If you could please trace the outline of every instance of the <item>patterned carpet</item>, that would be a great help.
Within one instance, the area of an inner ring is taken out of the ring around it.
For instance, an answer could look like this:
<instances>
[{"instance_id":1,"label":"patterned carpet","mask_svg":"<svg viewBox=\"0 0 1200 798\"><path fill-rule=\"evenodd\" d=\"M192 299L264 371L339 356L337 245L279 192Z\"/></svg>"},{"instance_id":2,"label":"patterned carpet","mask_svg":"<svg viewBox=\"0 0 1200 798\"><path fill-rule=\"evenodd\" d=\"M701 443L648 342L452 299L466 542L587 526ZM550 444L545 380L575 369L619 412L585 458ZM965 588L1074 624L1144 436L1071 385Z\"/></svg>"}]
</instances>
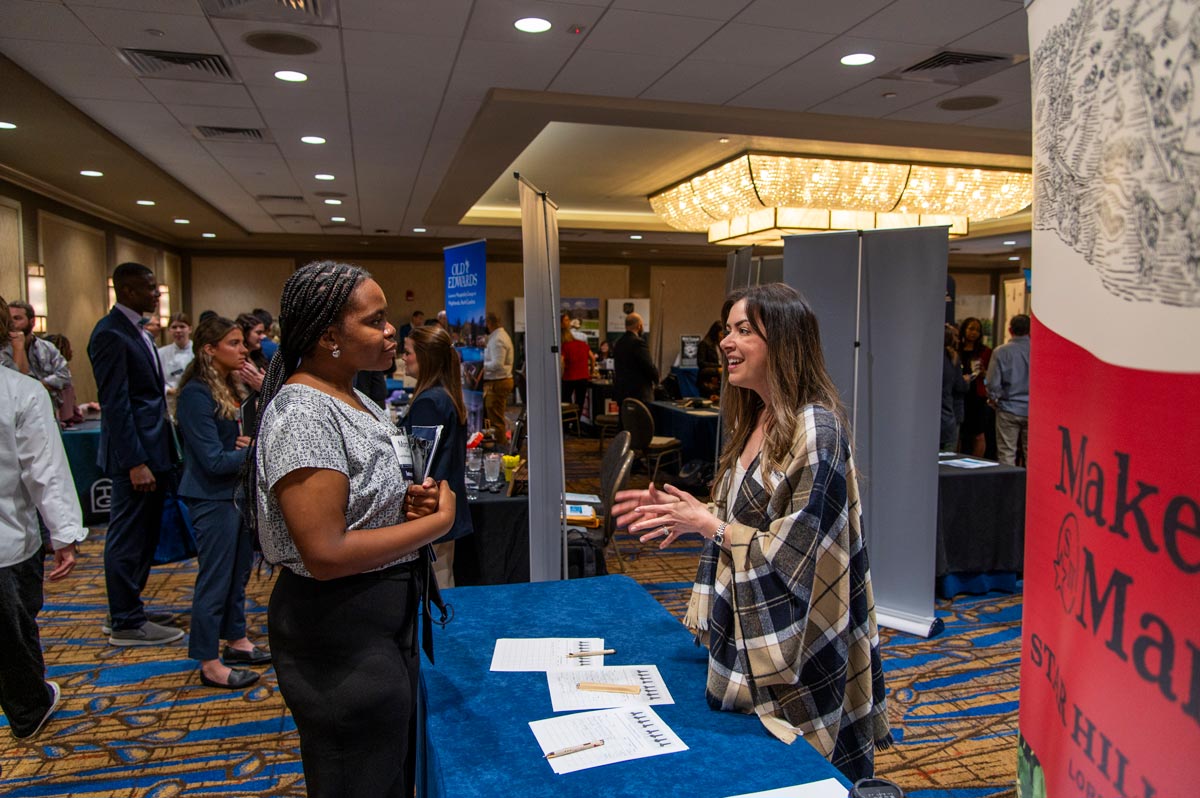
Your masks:
<instances>
[{"instance_id":1,"label":"patterned carpet","mask_svg":"<svg viewBox=\"0 0 1200 798\"><path fill-rule=\"evenodd\" d=\"M76 572L66 581L47 585L46 606L40 617L49 675L63 686L63 701L58 713L36 739L20 743L0 733L0 794L12 798L31 796L73 796L77 798L183 798L187 796L304 796L297 737L270 669L254 689L241 693L203 688L183 642L163 648L121 649L109 646L99 627L105 611L101 558L102 532L96 532L84 547ZM889 688L890 714L898 745L878 757L878 772L902 784L914 798L986 798L1015 795L1017 688L1021 604L1020 595L975 598L938 605L947 631L931 641L885 631L884 659ZM627 535L617 536L625 568L671 612L682 618L700 547L683 546L662 552ZM155 568L145 593L149 606L187 613L195 571L193 562ZM598 465L595 440L567 439L569 489L596 493ZM266 640L266 604L272 584L256 574L249 585L248 616L252 639ZM610 551L610 572L619 571ZM186 613L176 623L188 625Z\"/></svg>"}]
</instances>

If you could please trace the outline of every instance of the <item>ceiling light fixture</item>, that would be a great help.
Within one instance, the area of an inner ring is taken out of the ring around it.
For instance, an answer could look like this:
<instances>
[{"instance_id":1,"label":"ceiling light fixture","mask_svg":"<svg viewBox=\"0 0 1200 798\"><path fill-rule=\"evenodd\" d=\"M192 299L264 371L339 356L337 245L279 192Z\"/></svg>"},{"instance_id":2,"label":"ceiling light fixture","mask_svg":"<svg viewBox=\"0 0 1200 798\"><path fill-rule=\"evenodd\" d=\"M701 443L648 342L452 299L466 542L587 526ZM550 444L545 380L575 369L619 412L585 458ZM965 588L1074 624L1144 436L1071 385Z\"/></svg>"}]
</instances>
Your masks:
<instances>
[{"instance_id":1,"label":"ceiling light fixture","mask_svg":"<svg viewBox=\"0 0 1200 798\"><path fill-rule=\"evenodd\" d=\"M779 243L782 235L818 230L950 225L952 235L966 235L970 219L983 220L1007 216L1029 205L1032 199L1032 177L1029 172L981 168L877 162L771 154L746 153L648 197L652 209L672 227L691 232L708 231L710 242L741 245L748 243Z\"/></svg>"},{"instance_id":2,"label":"ceiling light fixture","mask_svg":"<svg viewBox=\"0 0 1200 798\"><path fill-rule=\"evenodd\" d=\"M341 205L343 200L338 199L324 199L324 203L328 205Z\"/></svg>"},{"instance_id":3,"label":"ceiling light fixture","mask_svg":"<svg viewBox=\"0 0 1200 798\"><path fill-rule=\"evenodd\" d=\"M156 203L152 200L137 200L135 204L142 206L154 206Z\"/></svg>"},{"instance_id":4,"label":"ceiling light fixture","mask_svg":"<svg viewBox=\"0 0 1200 798\"><path fill-rule=\"evenodd\" d=\"M722 137L718 139L718 143L723 144L729 144L731 140L727 137Z\"/></svg>"},{"instance_id":5,"label":"ceiling light fixture","mask_svg":"<svg viewBox=\"0 0 1200 798\"><path fill-rule=\"evenodd\" d=\"M1014 246L1018 243L1017 242L1016 240L1005 240L1004 242L1003 240L1003 245L1008 246Z\"/></svg>"},{"instance_id":6,"label":"ceiling light fixture","mask_svg":"<svg viewBox=\"0 0 1200 798\"><path fill-rule=\"evenodd\" d=\"M104 173L99 171L93 170L81 170L79 174L86 177L102 177Z\"/></svg>"},{"instance_id":7,"label":"ceiling light fixture","mask_svg":"<svg viewBox=\"0 0 1200 798\"><path fill-rule=\"evenodd\" d=\"M527 33L541 33L550 30L552 26L549 21L541 18L533 17L519 19L513 23L515 28L520 31Z\"/></svg>"},{"instance_id":8,"label":"ceiling light fixture","mask_svg":"<svg viewBox=\"0 0 1200 798\"><path fill-rule=\"evenodd\" d=\"M180 224L190 224L190 220L183 218L176 218L173 223Z\"/></svg>"},{"instance_id":9,"label":"ceiling light fixture","mask_svg":"<svg viewBox=\"0 0 1200 798\"><path fill-rule=\"evenodd\" d=\"M8 122L4 121L0 121L0 129L9 130L16 129L18 125Z\"/></svg>"},{"instance_id":10,"label":"ceiling light fixture","mask_svg":"<svg viewBox=\"0 0 1200 798\"><path fill-rule=\"evenodd\" d=\"M216 237L216 233L206 232L201 234L203 238L206 238L210 239Z\"/></svg>"},{"instance_id":11,"label":"ceiling light fixture","mask_svg":"<svg viewBox=\"0 0 1200 798\"><path fill-rule=\"evenodd\" d=\"M325 137L315 136L304 136L300 139L302 143L318 145L327 143Z\"/></svg>"},{"instance_id":12,"label":"ceiling light fixture","mask_svg":"<svg viewBox=\"0 0 1200 798\"><path fill-rule=\"evenodd\" d=\"M640 235L634 234L628 237L632 240L642 240L644 236Z\"/></svg>"},{"instance_id":13,"label":"ceiling light fixture","mask_svg":"<svg viewBox=\"0 0 1200 798\"><path fill-rule=\"evenodd\" d=\"M314 175L314 179L325 181L331 181L335 180L335 175L329 174L319 173Z\"/></svg>"},{"instance_id":14,"label":"ceiling light fixture","mask_svg":"<svg viewBox=\"0 0 1200 798\"><path fill-rule=\"evenodd\" d=\"M424 233L428 230L427 229L423 227L414 227L413 230L414 233Z\"/></svg>"},{"instance_id":15,"label":"ceiling light fixture","mask_svg":"<svg viewBox=\"0 0 1200 798\"><path fill-rule=\"evenodd\" d=\"M346 221L346 217L338 216L331 217L331 222L340 223Z\"/></svg>"},{"instance_id":16,"label":"ceiling light fixture","mask_svg":"<svg viewBox=\"0 0 1200 798\"><path fill-rule=\"evenodd\" d=\"M853 53L842 57L840 61L843 65L850 66L861 66L869 64L876 60L875 56L869 53Z\"/></svg>"},{"instance_id":17,"label":"ceiling light fixture","mask_svg":"<svg viewBox=\"0 0 1200 798\"><path fill-rule=\"evenodd\" d=\"M1018 261L1020 260L1020 256L1009 256L1008 259L1010 261Z\"/></svg>"},{"instance_id":18,"label":"ceiling light fixture","mask_svg":"<svg viewBox=\"0 0 1200 798\"><path fill-rule=\"evenodd\" d=\"M274 77L282 81L289 82L304 82L308 80L308 76L304 73L290 70L281 70L274 73Z\"/></svg>"}]
</instances>

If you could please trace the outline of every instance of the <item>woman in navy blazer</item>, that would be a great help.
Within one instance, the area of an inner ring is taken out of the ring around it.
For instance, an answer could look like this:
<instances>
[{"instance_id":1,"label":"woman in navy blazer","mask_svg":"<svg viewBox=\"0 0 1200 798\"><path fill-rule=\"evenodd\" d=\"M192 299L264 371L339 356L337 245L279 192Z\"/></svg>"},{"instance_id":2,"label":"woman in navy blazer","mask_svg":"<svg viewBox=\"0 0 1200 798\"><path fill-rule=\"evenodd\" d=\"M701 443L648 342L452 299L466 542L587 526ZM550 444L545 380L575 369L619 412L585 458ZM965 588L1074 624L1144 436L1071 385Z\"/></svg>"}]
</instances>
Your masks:
<instances>
[{"instance_id":1,"label":"woman in navy blazer","mask_svg":"<svg viewBox=\"0 0 1200 798\"><path fill-rule=\"evenodd\" d=\"M194 335L195 358L182 376L177 404L177 418L183 442L185 467L179 490L189 509L197 539L199 565L193 599L189 655L200 662L203 685L239 690L259 680L258 672L229 665L257 665L270 663L270 654L254 645L246 636L245 589L251 569L252 549L249 536L242 533L239 513L232 499L250 439L240 433L236 382L233 376L247 360L242 331L232 320L212 316L199 324ZM228 641L222 653L224 662L217 656L220 638Z\"/></svg>"},{"instance_id":2,"label":"woman in navy blazer","mask_svg":"<svg viewBox=\"0 0 1200 798\"><path fill-rule=\"evenodd\" d=\"M460 362L449 335L443 328L435 326L415 327L404 340L403 358L407 375L414 377L417 383L403 426L410 431L415 426L443 426L440 442L428 475L436 481L447 480L456 497L456 518L449 532L433 544L435 556L434 569L440 587L453 587L454 540L471 533L473 529L465 485L465 455L467 432L466 424L467 416L462 396Z\"/></svg>"}]
</instances>

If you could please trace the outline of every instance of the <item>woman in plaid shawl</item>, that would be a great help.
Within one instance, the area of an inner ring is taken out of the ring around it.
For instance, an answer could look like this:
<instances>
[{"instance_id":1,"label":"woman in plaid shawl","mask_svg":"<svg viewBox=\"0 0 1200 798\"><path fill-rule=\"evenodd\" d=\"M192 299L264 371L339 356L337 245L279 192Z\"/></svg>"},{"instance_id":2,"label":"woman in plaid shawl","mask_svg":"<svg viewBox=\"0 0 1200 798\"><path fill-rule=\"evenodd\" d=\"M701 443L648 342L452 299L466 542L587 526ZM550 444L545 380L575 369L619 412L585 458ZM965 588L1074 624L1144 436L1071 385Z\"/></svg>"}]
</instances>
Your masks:
<instances>
[{"instance_id":1,"label":"woman in plaid shawl","mask_svg":"<svg viewBox=\"0 0 1200 798\"><path fill-rule=\"evenodd\" d=\"M613 510L620 526L645 533L643 541L661 538L663 548L683 534L697 533L706 539L685 623L710 650L706 696L712 708L756 714L769 731L787 744L802 736L852 780L873 775L873 750L891 745L869 567L861 529L861 509L848 425L823 359L817 320L798 292L783 284L767 284L733 293L723 308L725 335L720 344L728 377L721 408L728 433L714 484L715 504L707 505L673 486L620 492Z\"/></svg>"}]
</instances>

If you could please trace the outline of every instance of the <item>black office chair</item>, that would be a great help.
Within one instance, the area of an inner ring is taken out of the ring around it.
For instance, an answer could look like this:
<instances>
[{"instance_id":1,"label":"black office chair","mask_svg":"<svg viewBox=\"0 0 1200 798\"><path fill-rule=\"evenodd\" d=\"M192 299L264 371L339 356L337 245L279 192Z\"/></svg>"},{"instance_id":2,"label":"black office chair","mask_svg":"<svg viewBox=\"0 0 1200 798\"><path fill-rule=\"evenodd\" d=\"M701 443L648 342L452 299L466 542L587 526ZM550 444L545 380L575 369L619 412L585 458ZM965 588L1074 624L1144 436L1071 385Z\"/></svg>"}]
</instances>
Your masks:
<instances>
[{"instance_id":1,"label":"black office chair","mask_svg":"<svg viewBox=\"0 0 1200 798\"><path fill-rule=\"evenodd\" d=\"M600 472L601 493L603 493L604 486L610 483L617 468L631 448L630 443L631 437L629 431L621 431L616 434L602 457Z\"/></svg>"},{"instance_id":2,"label":"black office chair","mask_svg":"<svg viewBox=\"0 0 1200 798\"><path fill-rule=\"evenodd\" d=\"M637 399L628 398L622 403L621 414L622 427L631 433L631 449L641 458L645 459L647 469L651 474L651 482L656 479L658 470L664 458L670 458L675 461L677 470L682 466L682 442L677 438L655 435L653 418L647 406Z\"/></svg>"},{"instance_id":3,"label":"black office chair","mask_svg":"<svg viewBox=\"0 0 1200 798\"><path fill-rule=\"evenodd\" d=\"M511 455L517 455L521 454L527 432L527 415L523 409L514 425L508 452Z\"/></svg>"},{"instance_id":4,"label":"black office chair","mask_svg":"<svg viewBox=\"0 0 1200 798\"><path fill-rule=\"evenodd\" d=\"M610 510L615 502L615 494L627 486L635 457L634 453L627 448L615 463L607 480L602 469L601 494L603 517L603 533L604 547L612 546L616 559L617 569L624 573L625 567L623 558L615 537L616 521ZM629 434L623 431L618 437ZM611 451L618 447L609 447Z\"/></svg>"}]
</instances>

